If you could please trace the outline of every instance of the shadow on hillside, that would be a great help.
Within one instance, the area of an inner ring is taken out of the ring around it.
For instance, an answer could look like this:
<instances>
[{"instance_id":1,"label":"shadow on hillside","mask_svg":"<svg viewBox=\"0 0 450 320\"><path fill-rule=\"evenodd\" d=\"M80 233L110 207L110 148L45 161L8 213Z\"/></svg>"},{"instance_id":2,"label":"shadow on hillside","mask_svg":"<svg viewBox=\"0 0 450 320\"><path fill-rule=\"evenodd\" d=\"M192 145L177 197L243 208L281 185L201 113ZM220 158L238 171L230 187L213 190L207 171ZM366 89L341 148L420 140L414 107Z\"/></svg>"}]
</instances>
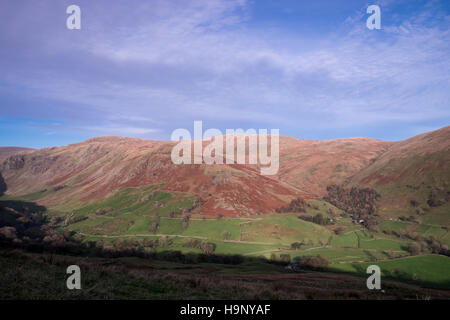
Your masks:
<instances>
[{"instance_id":1,"label":"shadow on hillside","mask_svg":"<svg viewBox=\"0 0 450 320\"><path fill-rule=\"evenodd\" d=\"M46 207L41 205L39 205L34 202L18 200L0 200L0 207L5 208L10 208L15 210L19 213L25 214L30 213L30 214L34 213L38 213L42 214L46 211Z\"/></svg>"},{"instance_id":2,"label":"shadow on hillside","mask_svg":"<svg viewBox=\"0 0 450 320\"><path fill-rule=\"evenodd\" d=\"M386 268L381 268L382 272L381 278L385 280L394 281L399 281L405 283L422 286L426 288L432 288L450 290L450 281L442 281L444 282L426 280L422 280L418 274L411 274L404 270L397 268L390 270ZM364 278L368 278L370 274L367 273L367 265L363 263L363 264L354 263L352 266L355 271L345 272L341 273L355 274ZM377 261L373 261L373 265L377 265Z\"/></svg>"},{"instance_id":3,"label":"shadow on hillside","mask_svg":"<svg viewBox=\"0 0 450 320\"><path fill-rule=\"evenodd\" d=\"M45 215L46 207L37 204L33 202L13 200L4 200L0 202L0 228L2 228L0 235L0 242L20 241L26 237L31 240L40 241L46 236L46 234L43 228L48 224L48 217Z\"/></svg>"},{"instance_id":4,"label":"shadow on hillside","mask_svg":"<svg viewBox=\"0 0 450 320\"><path fill-rule=\"evenodd\" d=\"M7 186L1 173L0 171L0 196L4 194L4 193L7 189Z\"/></svg>"}]
</instances>

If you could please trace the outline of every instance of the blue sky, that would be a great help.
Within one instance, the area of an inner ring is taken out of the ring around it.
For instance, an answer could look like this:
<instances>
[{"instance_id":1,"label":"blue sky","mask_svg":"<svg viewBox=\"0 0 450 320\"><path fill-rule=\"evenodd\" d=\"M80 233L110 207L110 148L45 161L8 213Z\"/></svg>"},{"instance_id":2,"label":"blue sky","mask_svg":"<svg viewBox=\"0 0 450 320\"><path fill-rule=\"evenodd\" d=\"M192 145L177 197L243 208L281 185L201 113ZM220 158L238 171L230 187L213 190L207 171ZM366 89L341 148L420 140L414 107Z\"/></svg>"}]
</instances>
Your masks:
<instances>
[{"instance_id":1,"label":"blue sky","mask_svg":"<svg viewBox=\"0 0 450 320\"><path fill-rule=\"evenodd\" d=\"M327 139L360 136L389 140L400 140L450 124L450 0L388 1L332 0L298 1L237 0L171 1L41 0L1 0L0 8L0 145L35 147L57 146L81 141L94 136L115 135L168 140L173 130L180 128L193 129L193 120L203 120L203 128L218 128L224 132L226 128L280 128L280 134L306 139ZM82 30L67 30L66 25L66 7L72 4L80 5L82 14ZM372 3L381 7L381 30L366 29L366 9Z\"/></svg>"}]
</instances>

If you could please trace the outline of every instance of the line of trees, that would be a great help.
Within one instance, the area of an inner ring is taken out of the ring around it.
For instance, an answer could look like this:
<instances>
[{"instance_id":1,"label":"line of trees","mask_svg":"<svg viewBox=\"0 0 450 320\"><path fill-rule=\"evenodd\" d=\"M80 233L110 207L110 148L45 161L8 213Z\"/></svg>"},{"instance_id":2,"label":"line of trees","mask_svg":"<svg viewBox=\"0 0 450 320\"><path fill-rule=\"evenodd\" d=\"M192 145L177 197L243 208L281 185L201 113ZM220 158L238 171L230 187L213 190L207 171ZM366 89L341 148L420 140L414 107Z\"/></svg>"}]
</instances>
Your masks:
<instances>
[{"instance_id":1,"label":"line of trees","mask_svg":"<svg viewBox=\"0 0 450 320\"><path fill-rule=\"evenodd\" d=\"M343 210L359 219L374 214L377 208L377 202L381 197L379 193L373 189L369 188L362 188L353 187L349 189L338 185L333 184L327 187L327 195L326 200L327 200L338 208Z\"/></svg>"},{"instance_id":2,"label":"line of trees","mask_svg":"<svg viewBox=\"0 0 450 320\"><path fill-rule=\"evenodd\" d=\"M208 254L212 254L215 250L215 244L213 243L207 242L206 240L202 240L193 238L184 238L183 241L182 246L185 247L193 248L202 250L203 253Z\"/></svg>"},{"instance_id":3,"label":"line of trees","mask_svg":"<svg viewBox=\"0 0 450 320\"><path fill-rule=\"evenodd\" d=\"M316 224L323 225L328 225L333 224L332 220L327 217L324 216L320 213L319 213L314 216L306 215L302 215L298 216L298 218L306 221L312 222Z\"/></svg>"},{"instance_id":4,"label":"line of trees","mask_svg":"<svg viewBox=\"0 0 450 320\"><path fill-rule=\"evenodd\" d=\"M370 188L358 188L356 187L348 188L334 184L327 187L327 195L326 200L338 208L350 214L357 221L363 220L362 224L371 231L378 231L378 222L376 217L377 203L381 197L379 193L375 190Z\"/></svg>"},{"instance_id":5,"label":"line of trees","mask_svg":"<svg viewBox=\"0 0 450 320\"><path fill-rule=\"evenodd\" d=\"M301 198L295 198L297 199L293 199L288 206L284 206L276 209L276 212L279 213L295 213L306 212L306 207L307 205L305 200Z\"/></svg>"}]
</instances>

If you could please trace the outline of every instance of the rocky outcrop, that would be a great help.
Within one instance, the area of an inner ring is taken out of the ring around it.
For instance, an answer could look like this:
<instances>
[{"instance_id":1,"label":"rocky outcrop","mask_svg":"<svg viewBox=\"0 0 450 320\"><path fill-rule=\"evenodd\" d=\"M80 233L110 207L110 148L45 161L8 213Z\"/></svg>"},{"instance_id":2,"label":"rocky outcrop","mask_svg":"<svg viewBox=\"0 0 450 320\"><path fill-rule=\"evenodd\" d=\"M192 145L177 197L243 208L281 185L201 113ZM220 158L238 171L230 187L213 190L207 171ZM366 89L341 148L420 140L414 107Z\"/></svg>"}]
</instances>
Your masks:
<instances>
[{"instance_id":1,"label":"rocky outcrop","mask_svg":"<svg viewBox=\"0 0 450 320\"><path fill-rule=\"evenodd\" d=\"M13 155L6 159L4 163L3 164L4 169L9 170L18 170L23 168L25 164L25 156L23 155Z\"/></svg>"}]
</instances>

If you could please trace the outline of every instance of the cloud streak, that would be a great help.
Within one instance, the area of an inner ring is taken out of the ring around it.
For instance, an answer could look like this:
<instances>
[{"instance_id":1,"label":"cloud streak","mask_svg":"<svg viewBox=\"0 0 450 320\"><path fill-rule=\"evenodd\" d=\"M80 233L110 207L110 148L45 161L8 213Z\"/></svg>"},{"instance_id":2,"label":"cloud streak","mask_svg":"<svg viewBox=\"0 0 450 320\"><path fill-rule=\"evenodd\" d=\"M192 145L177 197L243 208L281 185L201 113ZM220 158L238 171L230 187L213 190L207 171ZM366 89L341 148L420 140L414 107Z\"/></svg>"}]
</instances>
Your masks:
<instances>
[{"instance_id":1,"label":"cloud streak","mask_svg":"<svg viewBox=\"0 0 450 320\"><path fill-rule=\"evenodd\" d=\"M336 30L307 37L279 21L277 28L265 29L252 26L254 2L213 0L209 1L159 1L123 3L80 1L83 18L83 29L77 33L64 29L64 3L56 5L51 1L42 1L36 9L33 2L27 2L19 8L13 1L2 2L1 6L11 14L0 16L0 39L7 49L0 51L0 101L3 105L18 104L18 108L4 109L6 116L61 120L74 130L168 139L172 130L179 127L191 128L193 120L206 120L207 125L222 129L240 127L265 127L280 128L280 133L300 137L330 138L341 135L363 135L384 138L391 136L406 137L418 127L439 127L450 119L450 51L449 14L443 1L424 2L411 11L403 11L401 3L395 7L391 1L382 3L382 31L371 31L365 28L365 11L364 2L349 15ZM22 26L20 20L28 19L40 26L38 34ZM392 126L396 132L386 132L386 126Z\"/></svg>"}]
</instances>

